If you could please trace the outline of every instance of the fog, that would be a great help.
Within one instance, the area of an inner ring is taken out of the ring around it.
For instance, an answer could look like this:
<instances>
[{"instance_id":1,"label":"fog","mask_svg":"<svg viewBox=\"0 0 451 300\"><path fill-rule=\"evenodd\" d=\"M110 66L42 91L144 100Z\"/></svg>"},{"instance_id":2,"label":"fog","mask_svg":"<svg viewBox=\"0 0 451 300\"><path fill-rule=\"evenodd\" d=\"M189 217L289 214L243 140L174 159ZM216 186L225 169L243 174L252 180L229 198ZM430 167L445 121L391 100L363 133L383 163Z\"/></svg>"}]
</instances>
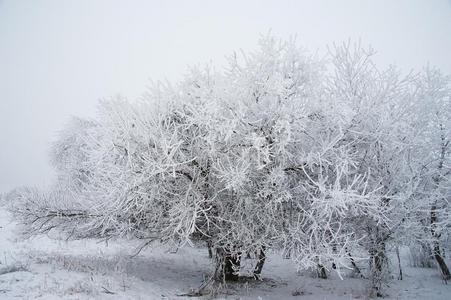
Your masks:
<instances>
[{"instance_id":1,"label":"fog","mask_svg":"<svg viewBox=\"0 0 451 300\"><path fill-rule=\"evenodd\" d=\"M45 186L50 184L54 175L48 160L48 151L52 141L71 115L94 117L98 99L120 94L134 100L143 93L150 79L177 81L190 65L212 62L216 67L225 64L225 56L239 49L253 50L256 46L259 36L270 31L274 36L284 38L297 35L298 42L312 51L324 52L327 45L349 39L372 45L378 52L376 61L382 66L395 63L405 71L421 68L427 63L440 67L445 73L451 74L451 1L205 1L0 1L0 192L5 192L16 186L27 185Z\"/></svg>"}]
</instances>

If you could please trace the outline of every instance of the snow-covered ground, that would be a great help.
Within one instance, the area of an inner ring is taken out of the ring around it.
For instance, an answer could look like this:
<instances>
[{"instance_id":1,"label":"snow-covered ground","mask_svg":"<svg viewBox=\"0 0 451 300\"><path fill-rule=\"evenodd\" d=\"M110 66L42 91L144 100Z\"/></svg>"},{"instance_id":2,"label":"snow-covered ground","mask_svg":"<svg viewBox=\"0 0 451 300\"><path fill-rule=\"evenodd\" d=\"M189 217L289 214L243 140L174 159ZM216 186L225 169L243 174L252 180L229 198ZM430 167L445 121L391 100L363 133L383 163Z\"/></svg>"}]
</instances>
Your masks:
<instances>
[{"instance_id":1,"label":"snow-covered ground","mask_svg":"<svg viewBox=\"0 0 451 300\"><path fill-rule=\"evenodd\" d=\"M166 248L149 248L132 258L131 256L139 245L138 241L111 241L107 243L96 240L66 242L52 239L46 236L25 240L20 237L16 224L9 213L0 205L0 299L189 299L182 295L199 286L213 268L206 250L187 246L173 253ZM328 280L314 278L307 273L298 274L291 261L282 259L277 255L269 255L263 271L263 278L261 282L238 283L231 285L216 297L225 299L367 299L366 280L354 278L341 279L334 275ZM387 299L451 299L451 284L445 285L436 269L408 268L408 262L404 261L404 278L401 282L395 278L388 282Z\"/></svg>"}]
</instances>

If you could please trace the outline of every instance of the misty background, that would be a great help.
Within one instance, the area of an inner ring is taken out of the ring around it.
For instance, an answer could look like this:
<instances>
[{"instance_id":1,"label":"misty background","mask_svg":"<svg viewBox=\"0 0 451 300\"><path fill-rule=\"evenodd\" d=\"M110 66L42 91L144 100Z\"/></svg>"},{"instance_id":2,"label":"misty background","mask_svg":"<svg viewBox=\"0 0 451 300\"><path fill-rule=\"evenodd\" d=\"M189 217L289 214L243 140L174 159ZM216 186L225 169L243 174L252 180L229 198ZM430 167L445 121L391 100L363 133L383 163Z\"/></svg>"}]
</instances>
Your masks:
<instances>
[{"instance_id":1,"label":"misty background","mask_svg":"<svg viewBox=\"0 0 451 300\"><path fill-rule=\"evenodd\" d=\"M285 39L295 35L299 43L313 52L324 53L328 44L351 39L356 41L360 38L364 45L371 44L378 53L376 59L377 63L384 66L394 63L407 72L411 69L419 69L427 63L441 68L444 73L451 74L451 0L425 1L255 1L24 1L0 1L0 192L5 192L17 186L32 185L43 187L51 183L54 175L48 159L49 146L71 115L86 117L95 116L97 100L120 94L131 100L138 98L144 92L150 79L176 81L186 72L187 66L211 62L218 67L225 63L225 56L241 49L251 50L256 48L259 36L271 30L272 35Z\"/></svg>"}]
</instances>

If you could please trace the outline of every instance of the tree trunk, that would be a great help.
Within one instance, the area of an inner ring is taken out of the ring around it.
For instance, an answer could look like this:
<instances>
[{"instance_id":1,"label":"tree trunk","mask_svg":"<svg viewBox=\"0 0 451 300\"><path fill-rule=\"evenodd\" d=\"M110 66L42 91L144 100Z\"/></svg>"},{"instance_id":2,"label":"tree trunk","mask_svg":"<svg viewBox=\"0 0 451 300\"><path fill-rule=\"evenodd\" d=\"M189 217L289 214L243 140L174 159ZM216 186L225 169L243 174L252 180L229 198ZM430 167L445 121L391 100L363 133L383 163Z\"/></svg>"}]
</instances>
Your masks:
<instances>
[{"instance_id":1,"label":"tree trunk","mask_svg":"<svg viewBox=\"0 0 451 300\"><path fill-rule=\"evenodd\" d=\"M238 273L240 265L240 255L232 256L230 252L226 249L222 248L217 248L215 252L216 252L216 266L214 276L215 281L223 282L228 281L237 281L239 277Z\"/></svg>"},{"instance_id":2,"label":"tree trunk","mask_svg":"<svg viewBox=\"0 0 451 300\"><path fill-rule=\"evenodd\" d=\"M441 250L438 241L434 241L433 252L434 257L436 260L438 264L442 274L444 280L446 281L450 279L451 279L451 275L448 267L446 264L446 263L441 254Z\"/></svg>"},{"instance_id":3,"label":"tree trunk","mask_svg":"<svg viewBox=\"0 0 451 300\"><path fill-rule=\"evenodd\" d=\"M385 242L378 242L376 248L370 251L371 258L370 263L371 277L370 275L372 287L371 296L382 297L382 285L384 277L383 270L384 272L384 266L386 262L385 247Z\"/></svg>"},{"instance_id":4,"label":"tree trunk","mask_svg":"<svg viewBox=\"0 0 451 300\"><path fill-rule=\"evenodd\" d=\"M401 263L400 258L399 247L396 247L396 252L398 264L399 271L398 280L402 280L403 279L403 275Z\"/></svg>"},{"instance_id":5,"label":"tree trunk","mask_svg":"<svg viewBox=\"0 0 451 300\"><path fill-rule=\"evenodd\" d=\"M437 211L437 207L436 203L433 204L431 208L431 220L430 218L431 226L431 233L434 239L433 244L433 250L432 248L433 255L437 262L441 271L444 280L446 281L450 279L451 279L451 277L450 272L446 263L441 254L441 251L439 242L440 234L439 235L436 231L437 215L436 209Z\"/></svg>"},{"instance_id":6,"label":"tree trunk","mask_svg":"<svg viewBox=\"0 0 451 300\"><path fill-rule=\"evenodd\" d=\"M318 277L323 279L327 279L327 274L326 270L324 266L320 264L318 264L317 267L317 273Z\"/></svg>"},{"instance_id":7,"label":"tree trunk","mask_svg":"<svg viewBox=\"0 0 451 300\"><path fill-rule=\"evenodd\" d=\"M362 273L360 269L357 265L352 255L348 249L346 247L346 251L349 257L355 273L360 274L358 275L362 278L366 278L365 277Z\"/></svg>"},{"instance_id":8,"label":"tree trunk","mask_svg":"<svg viewBox=\"0 0 451 300\"><path fill-rule=\"evenodd\" d=\"M207 246L209 258L213 258L212 244L211 241L207 241L206 244L207 242Z\"/></svg>"},{"instance_id":9,"label":"tree trunk","mask_svg":"<svg viewBox=\"0 0 451 300\"><path fill-rule=\"evenodd\" d=\"M253 272L253 275L255 279L260 279L261 277L261 273L266 259L265 252L264 254L265 247L262 247L259 252L258 259L258 261Z\"/></svg>"},{"instance_id":10,"label":"tree trunk","mask_svg":"<svg viewBox=\"0 0 451 300\"><path fill-rule=\"evenodd\" d=\"M438 207L437 198L431 206L430 214L430 218L431 232L433 238L434 238L432 250L434 258L435 258L439 266L445 281L451 279L450 272L441 253L439 241L441 234L436 231L436 228L438 220L437 211ZM446 136L443 132L444 128L442 124L440 124L441 136L441 142L442 140L440 159L438 167L439 175L443 168L444 164L446 151L450 141L449 140L445 142ZM442 177L436 176L434 180L436 186L438 189Z\"/></svg>"}]
</instances>

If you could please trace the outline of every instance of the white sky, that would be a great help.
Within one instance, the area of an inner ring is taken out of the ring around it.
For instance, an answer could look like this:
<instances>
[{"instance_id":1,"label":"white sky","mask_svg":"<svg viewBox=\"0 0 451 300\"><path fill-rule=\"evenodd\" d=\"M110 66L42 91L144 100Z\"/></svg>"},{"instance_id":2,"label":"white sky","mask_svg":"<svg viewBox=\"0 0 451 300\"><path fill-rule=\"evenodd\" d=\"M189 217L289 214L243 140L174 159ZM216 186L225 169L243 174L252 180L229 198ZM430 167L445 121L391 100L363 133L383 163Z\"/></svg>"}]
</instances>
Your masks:
<instances>
[{"instance_id":1,"label":"white sky","mask_svg":"<svg viewBox=\"0 0 451 300\"><path fill-rule=\"evenodd\" d=\"M420 68L428 62L439 67L446 73L451 74L451 0L395 1L255 1L87 1L12 1L0 0L0 192L5 192L16 186L25 185L45 186L51 183L54 175L48 163L48 149L57 132L71 115L94 116L96 103L99 98L113 96L119 93L132 99L144 92L149 78L176 80L185 72L187 66L211 61L218 66L224 64L224 56L240 49L254 50L260 34L266 34L270 29L274 36L285 38L295 35L300 43L311 50L323 50L328 43L360 38L364 44L370 44L379 52L377 62L383 66L393 62L405 70Z\"/></svg>"}]
</instances>

